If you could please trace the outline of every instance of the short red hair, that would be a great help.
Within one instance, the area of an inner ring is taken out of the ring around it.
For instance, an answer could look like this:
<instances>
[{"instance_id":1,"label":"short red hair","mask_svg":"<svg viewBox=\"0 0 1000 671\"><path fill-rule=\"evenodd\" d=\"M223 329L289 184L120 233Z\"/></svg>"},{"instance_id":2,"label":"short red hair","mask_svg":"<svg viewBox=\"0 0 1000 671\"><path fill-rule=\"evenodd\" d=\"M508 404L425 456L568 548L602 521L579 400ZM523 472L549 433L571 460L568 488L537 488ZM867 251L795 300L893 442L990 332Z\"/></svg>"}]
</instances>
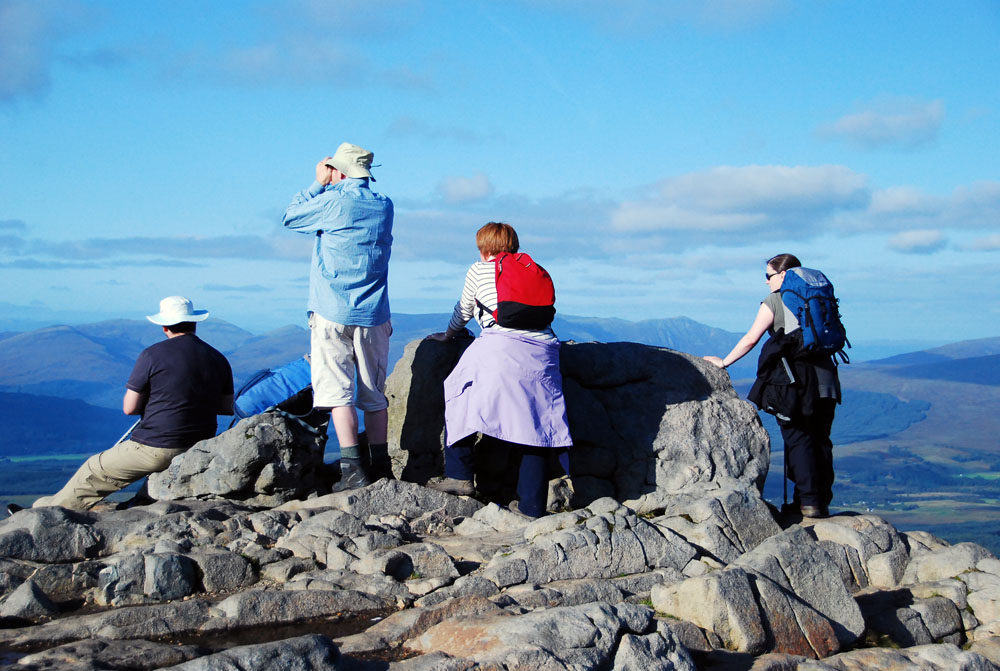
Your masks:
<instances>
[{"instance_id":1,"label":"short red hair","mask_svg":"<svg viewBox=\"0 0 1000 671\"><path fill-rule=\"evenodd\" d=\"M519 248L519 242L517 234L513 227L508 224L500 222L491 222L478 229L476 236L476 241L479 251L486 256L494 256L502 252L516 253Z\"/></svg>"}]
</instances>

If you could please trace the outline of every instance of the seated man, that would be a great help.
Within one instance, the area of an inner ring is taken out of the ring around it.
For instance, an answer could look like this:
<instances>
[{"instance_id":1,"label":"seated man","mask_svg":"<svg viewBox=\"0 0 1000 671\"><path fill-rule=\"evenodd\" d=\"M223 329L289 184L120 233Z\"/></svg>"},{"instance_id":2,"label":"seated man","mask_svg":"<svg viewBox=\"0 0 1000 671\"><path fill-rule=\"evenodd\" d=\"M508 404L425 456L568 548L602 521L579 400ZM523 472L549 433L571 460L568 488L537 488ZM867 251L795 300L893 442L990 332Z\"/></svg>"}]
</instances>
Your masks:
<instances>
[{"instance_id":1,"label":"seated man","mask_svg":"<svg viewBox=\"0 0 1000 671\"><path fill-rule=\"evenodd\" d=\"M107 496L150 474L166 469L174 458L199 441L216 436L217 415L231 415L233 411L233 380L231 368L225 356L195 336L196 322L207 319L208 311L193 309L192 301L180 296L171 296L160 301L160 312L146 319L161 326L166 339L147 348L140 353L127 384L123 404L125 415L142 415L128 440L124 439L109 449L90 457L58 493L39 498L32 507L59 506L76 510L88 510ZM8 504L7 511L12 514L22 508L15 504Z\"/></svg>"}]
</instances>

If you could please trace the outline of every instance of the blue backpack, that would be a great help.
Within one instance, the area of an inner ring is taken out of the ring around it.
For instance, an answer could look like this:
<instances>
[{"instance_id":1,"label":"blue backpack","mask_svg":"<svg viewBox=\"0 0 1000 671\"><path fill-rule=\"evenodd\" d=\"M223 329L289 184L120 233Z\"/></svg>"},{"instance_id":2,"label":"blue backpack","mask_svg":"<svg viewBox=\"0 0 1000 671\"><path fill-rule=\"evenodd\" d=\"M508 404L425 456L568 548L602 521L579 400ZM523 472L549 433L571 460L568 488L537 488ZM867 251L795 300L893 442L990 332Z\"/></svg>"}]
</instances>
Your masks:
<instances>
[{"instance_id":1,"label":"blue backpack","mask_svg":"<svg viewBox=\"0 0 1000 671\"><path fill-rule=\"evenodd\" d=\"M797 267L787 270L780 289L781 298L784 304L796 317L800 325L803 349L810 354L839 355L845 363L849 363L849 358L844 351L845 346L851 348L839 311L839 300L835 297L833 286L822 272L812 269Z\"/></svg>"},{"instance_id":2,"label":"blue backpack","mask_svg":"<svg viewBox=\"0 0 1000 671\"><path fill-rule=\"evenodd\" d=\"M276 411L289 418L295 419L315 433L328 420L328 413L314 413L311 380L311 369L309 359L303 356L281 367L259 371L244 383L237 393L234 400L234 417L231 427L239 420L267 411Z\"/></svg>"}]
</instances>

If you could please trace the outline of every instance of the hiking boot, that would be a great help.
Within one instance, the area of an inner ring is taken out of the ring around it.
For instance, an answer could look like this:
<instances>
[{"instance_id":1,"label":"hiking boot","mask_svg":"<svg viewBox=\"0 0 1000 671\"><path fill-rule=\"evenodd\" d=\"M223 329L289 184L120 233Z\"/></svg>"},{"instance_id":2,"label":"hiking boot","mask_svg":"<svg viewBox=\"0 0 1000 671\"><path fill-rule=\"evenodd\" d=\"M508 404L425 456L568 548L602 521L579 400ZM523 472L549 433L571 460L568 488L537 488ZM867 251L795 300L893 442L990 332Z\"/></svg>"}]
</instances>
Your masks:
<instances>
[{"instance_id":1,"label":"hiking boot","mask_svg":"<svg viewBox=\"0 0 1000 671\"><path fill-rule=\"evenodd\" d=\"M514 500L509 503L508 510L522 517L529 519L537 519L537 517L534 517L525 513L520 510L520 504L518 500Z\"/></svg>"},{"instance_id":2,"label":"hiking boot","mask_svg":"<svg viewBox=\"0 0 1000 671\"><path fill-rule=\"evenodd\" d=\"M340 492L368 486L371 484L371 480L365 468L360 459L344 458L342 457L340 461L341 478L332 488L332 493Z\"/></svg>"},{"instance_id":3,"label":"hiking boot","mask_svg":"<svg viewBox=\"0 0 1000 671\"><path fill-rule=\"evenodd\" d=\"M15 503L8 503L6 506L7 515L12 516L16 513L21 511L25 509L24 507L19 505Z\"/></svg>"},{"instance_id":4,"label":"hiking boot","mask_svg":"<svg viewBox=\"0 0 1000 671\"><path fill-rule=\"evenodd\" d=\"M805 518L824 518L828 516L828 512L824 508L817 506L802 505L800 508L801 515Z\"/></svg>"},{"instance_id":5,"label":"hiking boot","mask_svg":"<svg viewBox=\"0 0 1000 671\"><path fill-rule=\"evenodd\" d=\"M458 496L472 496L475 490L472 480L460 480L446 477L438 480L429 481L426 486L431 489Z\"/></svg>"}]
</instances>

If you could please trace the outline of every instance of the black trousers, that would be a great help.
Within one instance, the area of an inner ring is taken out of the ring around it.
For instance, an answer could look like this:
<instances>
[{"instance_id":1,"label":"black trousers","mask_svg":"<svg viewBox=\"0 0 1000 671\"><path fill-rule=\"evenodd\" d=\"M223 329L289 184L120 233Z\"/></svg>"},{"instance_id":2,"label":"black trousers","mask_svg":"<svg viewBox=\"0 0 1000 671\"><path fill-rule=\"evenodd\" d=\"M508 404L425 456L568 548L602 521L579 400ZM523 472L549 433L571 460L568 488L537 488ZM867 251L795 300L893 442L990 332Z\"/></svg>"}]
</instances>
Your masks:
<instances>
[{"instance_id":1,"label":"black trousers","mask_svg":"<svg viewBox=\"0 0 1000 671\"><path fill-rule=\"evenodd\" d=\"M569 449L527 446L508 443L520 450L520 461L517 488L520 512L531 517L540 517L546 513L548 486L547 467L549 454L554 450L564 474L569 475ZM461 480L472 481L474 477L474 461L473 454L476 435L474 434L444 448L445 462L444 473L446 477Z\"/></svg>"},{"instance_id":2,"label":"black trousers","mask_svg":"<svg viewBox=\"0 0 1000 671\"><path fill-rule=\"evenodd\" d=\"M836 405L835 399L818 399L812 416L795 418L790 421L778 420L783 439L788 476L795 484L793 499L794 504L827 508L832 500L832 487L834 478L832 442L830 438Z\"/></svg>"}]
</instances>

